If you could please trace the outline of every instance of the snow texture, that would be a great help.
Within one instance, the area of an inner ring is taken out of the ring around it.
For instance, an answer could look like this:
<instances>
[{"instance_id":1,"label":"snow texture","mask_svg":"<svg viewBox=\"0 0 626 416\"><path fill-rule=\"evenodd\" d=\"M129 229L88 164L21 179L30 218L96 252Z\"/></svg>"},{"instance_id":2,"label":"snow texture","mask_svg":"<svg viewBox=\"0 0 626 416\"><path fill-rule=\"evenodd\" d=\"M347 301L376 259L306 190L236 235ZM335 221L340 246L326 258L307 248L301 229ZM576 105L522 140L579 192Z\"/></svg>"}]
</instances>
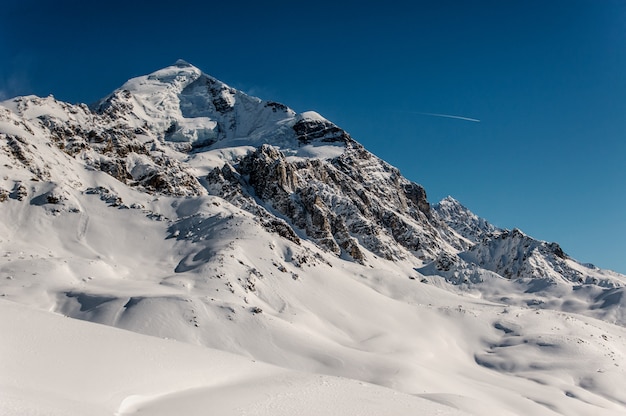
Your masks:
<instances>
[{"instance_id":1,"label":"snow texture","mask_svg":"<svg viewBox=\"0 0 626 416\"><path fill-rule=\"evenodd\" d=\"M31 96L0 102L0 326L5 337L0 345L0 414L123 415L205 414L209 407L214 414L382 414L617 415L626 412L625 372L626 340L625 276L572 260L557 244L536 240L519 230L499 230L450 197L431 207L424 189L366 150L346 132L315 112L296 113L284 105L247 96L180 60L172 66L131 80L92 107Z\"/></svg>"}]
</instances>

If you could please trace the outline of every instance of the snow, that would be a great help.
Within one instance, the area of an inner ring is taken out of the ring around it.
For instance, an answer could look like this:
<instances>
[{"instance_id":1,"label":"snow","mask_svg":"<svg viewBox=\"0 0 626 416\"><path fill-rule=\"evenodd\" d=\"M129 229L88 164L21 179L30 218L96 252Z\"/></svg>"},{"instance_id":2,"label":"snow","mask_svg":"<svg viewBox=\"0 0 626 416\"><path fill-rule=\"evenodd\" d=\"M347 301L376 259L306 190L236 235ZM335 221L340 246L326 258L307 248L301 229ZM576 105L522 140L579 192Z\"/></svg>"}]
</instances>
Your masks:
<instances>
[{"instance_id":1,"label":"snow","mask_svg":"<svg viewBox=\"0 0 626 416\"><path fill-rule=\"evenodd\" d=\"M39 117L48 116L73 128L92 117L107 128L119 123L141 129L141 143L153 143L156 152L171 156L167 163L182 163L201 183L212 169L236 164L268 139L292 161L304 158L331 159L342 155L346 147L320 142L304 146L294 141L293 126L300 119L328 122L313 111L297 115L286 107L249 97L205 75L185 62L130 81L116 93L126 112L99 116L79 107L33 96L5 102L0 110L0 190L10 191L0 206L0 410L2 415L109 415L230 414L288 415L295 414L380 414L617 415L626 412L626 381L625 277L559 257L556 247L518 232L499 231L450 198L441 204L449 210L438 218L467 227L437 228L454 238L437 240L442 255L432 261L408 255L393 262L366 251L363 265L323 250L297 228L299 243L270 231L261 214L273 208L258 200L258 216L217 196L202 194L177 197L144 192L86 164L90 158L109 157L90 149L70 156L53 144ZM378 188L400 173L373 157L359 165L364 187ZM122 161L135 182L159 167L150 152L130 152ZM523 272L530 266L545 273L544 277L521 275L505 279L499 264L527 255L528 262L514 270ZM173 140L218 141L194 151L179 152ZM562 278L564 270L589 277L589 282ZM14 141L24 160L10 152L8 134L20 138ZM221 113L202 97L223 97ZM478 242L494 231L501 238ZM212 133L237 122L220 137ZM15 190L21 185L26 194L21 202ZM176 127L167 139L164 133L174 122ZM447 243L457 238L459 247Z\"/></svg>"},{"instance_id":2,"label":"snow","mask_svg":"<svg viewBox=\"0 0 626 416\"><path fill-rule=\"evenodd\" d=\"M168 135L168 140L181 142L185 142L189 141L194 142L204 143L216 140L218 135L216 131L217 126L216 122L207 117L197 117L193 118L187 118L181 121L180 124L176 125L176 130L170 135Z\"/></svg>"},{"instance_id":3,"label":"snow","mask_svg":"<svg viewBox=\"0 0 626 416\"><path fill-rule=\"evenodd\" d=\"M323 117L318 113L314 111L307 111L298 115L298 120L307 120L323 122L328 122L328 120Z\"/></svg>"},{"instance_id":4,"label":"snow","mask_svg":"<svg viewBox=\"0 0 626 416\"><path fill-rule=\"evenodd\" d=\"M416 395L476 414L552 414L609 415L623 413L626 394L618 387L625 378L626 332L622 326L573 313L491 303L452 290L444 285L407 279L416 273L407 264L376 260L368 267L320 254L327 263L310 260L317 249L304 241L303 248L264 231L252 218L219 198L147 200L141 193L127 192L122 197L129 203L134 200L169 218L182 218L182 222L153 221L140 210L122 210L108 207L94 195L81 197L81 213L44 214L39 206L20 207L15 200L3 206L0 269L3 298L83 319L196 345L191 347L118 331L12 305L4 313L3 333L22 338L19 345L3 339L3 348L14 348L0 356L13 357L4 364L6 394L0 401L4 414L34 414L42 408L59 409L56 414L125 414L135 409L141 414L168 414L169 409L203 409L210 404L226 414L254 413L263 414L327 414L337 409L337 414L404 414L415 407L425 414L437 414L430 402L412 402ZM262 361L308 374L241 369L240 361L217 354L212 347ZM359 383L374 383L394 390L379 390L368 385L366 394ZM501 287L509 297L525 296L518 291ZM310 259L298 267L294 261L308 252ZM75 374L90 375L87 384ZM64 325L79 325L64 332ZM346 397L338 404L331 397Z\"/></svg>"},{"instance_id":5,"label":"snow","mask_svg":"<svg viewBox=\"0 0 626 416\"><path fill-rule=\"evenodd\" d=\"M210 145L213 141L246 140L247 144L263 142L271 134L276 141L276 130L283 124L288 132L296 114L289 108L246 95L203 73L197 68L183 61L179 60L176 64L156 71L151 74L131 79L110 96L101 101L97 108L104 106L108 99L114 98L132 107L131 117L122 114L126 123L135 127L143 127L142 121L147 121L147 126L155 136L174 142L186 142L198 145ZM292 135L283 139L288 142L293 139Z\"/></svg>"},{"instance_id":6,"label":"snow","mask_svg":"<svg viewBox=\"0 0 626 416\"><path fill-rule=\"evenodd\" d=\"M427 400L380 387L347 379L289 371L220 351L137 334L91 323L74 320L0 299L0 331L4 334L0 350L0 413L7 416L52 415L66 416L103 415L205 415L210 408L210 414L231 415L316 415L323 414L362 415L433 414L453 416L464 414Z\"/></svg>"}]
</instances>

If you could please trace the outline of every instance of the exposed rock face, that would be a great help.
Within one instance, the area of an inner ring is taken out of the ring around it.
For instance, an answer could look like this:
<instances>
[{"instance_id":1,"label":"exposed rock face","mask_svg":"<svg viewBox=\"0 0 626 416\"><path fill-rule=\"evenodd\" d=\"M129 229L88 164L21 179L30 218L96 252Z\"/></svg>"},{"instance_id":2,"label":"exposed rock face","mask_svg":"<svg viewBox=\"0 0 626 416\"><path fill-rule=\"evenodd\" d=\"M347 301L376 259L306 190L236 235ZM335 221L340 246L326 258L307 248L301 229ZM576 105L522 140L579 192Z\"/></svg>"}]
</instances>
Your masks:
<instances>
[{"instance_id":1,"label":"exposed rock face","mask_svg":"<svg viewBox=\"0 0 626 416\"><path fill-rule=\"evenodd\" d=\"M257 219L268 231L277 233L280 236L300 245L300 239L291 226L283 219L271 214L267 209L257 203L254 197L246 191L247 185L241 174L230 164L226 163L222 168L214 168L205 178L209 194L218 195L239 207L255 215Z\"/></svg>"},{"instance_id":2,"label":"exposed rock face","mask_svg":"<svg viewBox=\"0 0 626 416\"><path fill-rule=\"evenodd\" d=\"M481 275L487 271L508 279L539 279L552 282L564 280L578 284L598 284L602 286L613 286L609 281L601 281L591 275L592 268L575 262L566 255L558 244L537 240L526 235L518 229L508 230L499 229L483 219L478 217L449 196L434 207L436 215L470 242L470 245L456 256L445 255L423 269L424 272L438 274L453 283L482 282Z\"/></svg>"},{"instance_id":3,"label":"exposed rock face","mask_svg":"<svg viewBox=\"0 0 626 416\"><path fill-rule=\"evenodd\" d=\"M568 265L566 261L568 258L557 243L550 243L537 240L526 235L517 228L511 231L507 230L494 234L477 244L461 255L463 259L477 264L486 269L493 271L506 278L533 278L556 277L560 276L573 282L584 282L584 277L582 273Z\"/></svg>"},{"instance_id":4,"label":"exposed rock face","mask_svg":"<svg viewBox=\"0 0 626 416\"><path fill-rule=\"evenodd\" d=\"M120 104L120 98L128 95L123 91L109 99L101 114L93 113L84 105L73 105L57 101L52 98L24 97L16 98L13 103L20 115L25 118L22 122L26 134L22 136L6 136L8 147L13 157L26 166L40 180L50 180L45 163L37 162L30 155L28 135L38 134L48 138L53 145L71 157L82 159L88 167L105 172L121 182L147 192L176 196L200 195L206 192L193 175L176 159L169 155L166 148L140 128L127 125L117 115L120 111L131 111L133 106ZM29 111L37 113L44 107L55 107L62 111L65 117L59 117L57 112L40 114L33 120L28 120Z\"/></svg>"},{"instance_id":5,"label":"exposed rock face","mask_svg":"<svg viewBox=\"0 0 626 416\"><path fill-rule=\"evenodd\" d=\"M342 143L347 143L352 140L346 132L327 120L320 117L301 117L293 126L298 142L304 145L309 144L314 141L319 141L329 143L341 142Z\"/></svg>"},{"instance_id":6,"label":"exposed rock face","mask_svg":"<svg viewBox=\"0 0 626 416\"><path fill-rule=\"evenodd\" d=\"M447 198L431 208L424 189L403 177L398 170L371 154L340 128L315 112L296 113L285 105L248 96L207 75L184 61L170 67L133 79L91 108L60 102L53 98L23 97L4 102L0 109L0 155L7 165L23 172L20 177L2 179L0 183L0 201L29 199L40 205L73 205L59 196L70 186L88 193L90 188L80 183L80 175L59 179L52 178L51 159L60 166L67 157L86 169L100 171L139 191L175 197L192 197L207 194L216 195L253 214L255 220L265 228L297 244L306 238L335 255L365 263L370 255L392 260L410 259L418 264L433 261L418 270L441 276L452 282L479 282L487 271L509 279L539 278L562 279L573 282L588 282L586 268L570 260L557 245L535 240L518 231L501 230L475 215L452 198ZM30 181L60 183L59 192L36 195L25 184ZM113 192L101 197L112 206L125 206ZM210 161L209 169L194 160Z\"/></svg>"},{"instance_id":7,"label":"exposed rock face","mask_svg":"<svg viewBox=\"0 0 626 416\"><path fill-rule=\"evenodd\" d=\"M502 231L482 218L478 217L453 198L449 196L438 203L434 205L433 209L438 217L462 236L472 242L476 243L482 241L483 238L497 232Z\"/></svg>"},{"instance_id":8,"label":"exposed rock face","mask_svg":"<svg viewBox=\"0 0 626 416\"><path fill-rule=\"evenodd\" d=\"M378 159L355 142L349 141L344 152L339 156L330 160L312 159L301 159L291 160L276 148L266 144L243 158L237 166L213 171L207 178L208 182L219 187L211 188L221 196L249 210L251 198L244 198L246 186L252 187L255 197L272 210L276 211L297 228L302 230L324 248L338 255L345 255L362 262L365 258L361 245L379 256L389 259L406 258L410 253L425 258L432 258L445 244L430 221L430 208L423 188L404 179L397 170Z\"/></svg>"}]
</instances>

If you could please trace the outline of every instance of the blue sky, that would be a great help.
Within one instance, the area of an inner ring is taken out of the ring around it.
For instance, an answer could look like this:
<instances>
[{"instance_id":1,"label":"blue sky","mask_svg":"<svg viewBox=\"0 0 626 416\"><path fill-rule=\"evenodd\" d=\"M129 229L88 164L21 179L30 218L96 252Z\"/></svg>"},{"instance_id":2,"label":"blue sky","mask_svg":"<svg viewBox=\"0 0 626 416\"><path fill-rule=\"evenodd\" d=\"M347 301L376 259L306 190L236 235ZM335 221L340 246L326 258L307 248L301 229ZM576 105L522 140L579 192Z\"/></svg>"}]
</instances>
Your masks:
<instances>
[{"instance_id":1,"label":"blue sky","mask_svg":"<svg viewBox=\"0 0 626 416\"><path fill-rule=\"evenodd\" d=\"M105 2L4 0L0 21L0 98L26 94L49 95L71 102L93 102L121 85L126 79L154 71L182 58L234 87L265 99L283 102L298 111L315 110L342 127L374 153L398 167L406 177L425 186L431 203L451 194L477 214L504 228L518 227L535 238L558 242L574 258L626 273L626 4L620 0L487 1L341 2L193 2L139 2L112 0ZM424 114L446 114L476 119L480 122Z\"/></svg>"}]
</instances>

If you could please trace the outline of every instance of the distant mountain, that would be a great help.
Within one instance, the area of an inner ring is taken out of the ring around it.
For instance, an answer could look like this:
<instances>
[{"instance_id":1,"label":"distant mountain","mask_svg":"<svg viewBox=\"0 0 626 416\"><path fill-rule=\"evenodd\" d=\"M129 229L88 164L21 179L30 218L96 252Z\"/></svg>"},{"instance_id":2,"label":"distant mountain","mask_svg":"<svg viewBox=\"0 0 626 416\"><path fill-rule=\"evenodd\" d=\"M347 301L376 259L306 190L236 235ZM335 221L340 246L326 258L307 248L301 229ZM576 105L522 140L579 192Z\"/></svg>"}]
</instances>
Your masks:
<instances>
[{"instance_id":1,"label":"distant mountain","mask_svg":"<svg viewBox=\"0 0 626 416\"><path fill-rule=\"evenodd\" d=\"M481 241L487 236L504 231L491 224L486 220L477 216L452 197L448 196L433 206L437 214L442 220L463 237L473 243L477 243Z\"/></svg>"},{"instance_id":2,"label":"distant mountain","mask_svg":"<svg viewBox=\"0 0 626 416\"><path fill-rule=\"evenodd\" d=\"M245 95L183 61L130 81L92 106L67 104L48 97L22 96L0 103L0 253L0 296L72 317L143 333L221 349L294 369L354 378L417 394L476 413L485 413L475 398L491 403L503 414L568 414L605 409L624 410L624 392L580 386L603 385L624 375L621 367L599 375L596 369L553 359L537 338L553 334L546 328L538 335L524 325L543 328L539 310L564 329L570 322L596 322L617 340L611 356L592 349L586 352L605 367L622 352L626 276L576 262L556 244L536 240L519 230L500 230L450 197L431 206L423 187L403 177L398 170L365 149L343 129L313 111L298 113L282 104ZM529 374L544 364L512 364L511 345L520 346L522 360L559 362L562 367L545 366L542 374ZM526 394L540 379L562 395L538 393L530 405ZM580 324L575 334L589 345L596 345L599 335ZM550 342L567 352L573 340L567 337ZM554 381L564 365L570 375L561 384ZM450 354L457 358L456 366L446 364ZM427 374L439 380L429 384Z\"/></svg>"}]
</instances>

